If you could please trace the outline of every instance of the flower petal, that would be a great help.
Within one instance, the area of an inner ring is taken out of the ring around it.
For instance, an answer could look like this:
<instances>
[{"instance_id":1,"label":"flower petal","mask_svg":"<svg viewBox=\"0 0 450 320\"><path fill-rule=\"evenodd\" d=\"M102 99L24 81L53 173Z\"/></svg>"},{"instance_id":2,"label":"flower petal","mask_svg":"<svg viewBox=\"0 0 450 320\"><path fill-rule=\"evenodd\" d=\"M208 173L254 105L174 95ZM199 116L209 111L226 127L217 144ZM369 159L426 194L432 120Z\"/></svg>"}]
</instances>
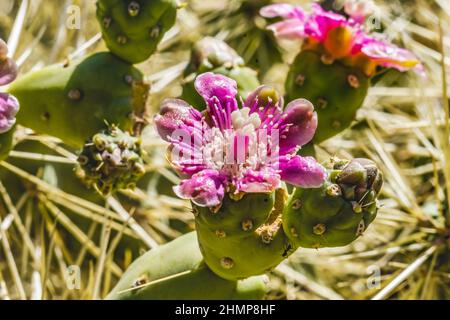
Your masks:
<instances>
[{"instance_id":1,"label":"flower petal","mask_svg":"<svg viewBox=\"0 0 450 320\"><path fill-rule=\"evenodd\" d=\"M10 94L4 93L0 93L0 134L4 133L10 130L14 125L16 121L15 117L19 109L19 104L16 98Z\"/></svg>"},{"instance_id":2,"label":"flower petal","mask_svg":"<svg viewBox=\"0 0 450 320\"><path fill-rule=\"evenodd\" d=\"M289 154L295 151L296 148L304 145L311 141L316 131L318 123L318 119L317 114L314 110L312 103L305 99L296 99L288 104L283 114L282 121L280 125L280 155Z\"/></svg>"},{"instance_id":3,"label":"flower petal","mask_svg":"<svg viewBox=\"0 0 450 320\"><path fill-rule=\"evenodd\" d=\"M400 48L396 46L385 41L367 37L363 43L361 48L361 52L363 53L379 65L388 68L394 68L402 72L410 70L420 65L420 62L414 54L406 49Z\"/></svg>"},{"instance_id":4,"label":"flower petal","mask_svg":"<svg viewBox=\"0 0 450 320\"><path fill-rule=\"evenodd\" d=\"M201 128L202 114L184 101L179 99L166 99L161 104L160 113L154 116L154 120L157 130L162 139L171 142L171 136L176 129L184 129L192 133L196 126Z\"/></svg>"},{"instance_id":5,"label":"flower petal","mask_svg":"<svg viewBox=\"0 0 450 320\"><path fill-rule=\"evenodd\" d=\"M325 168L318 163L313 157L302 157L297 155L293 157L281 157L280 162L281 178L285 181L291 184L299 187L308 188L317 188L321 186L324 182L327 176Z\"/></svg>"},{"instance_id":6,"label":"flower petal","mask_svg":"<svg viewBox=\"0 0 450 320\"><path fill-rule=\"evenodd\" d=\"M195 87L197 91L204 99L207 105L207 111L209 116L210 116L214 126L223 130L231 128L231 113L239 107L236 98L237 92L237 85L236 81L225 76L208 72L198 76L195 81Z\"/></svg>"},{"instance_id":7,"label":"flower petal","mask_svg":"<svg viewBox=\"0 0 450 320\"><path fill-rule=\"evenodd\" d=\"M268 18L273 18L277 17L290 18L304 19L306 15L304 11L299 7L293 6L289 4L272 4L274 5L269 5L262 8L260 11L261 16Z\"/></svg>"},{"instance_id":8,"label":"flower petal","mask_svg":"<svg viewBox=\"0 0 450 320\"><path fill-rule=\"evenodd\" d=\"M16 63L11 59L7 58L3 60L0 60L0 86L2 86L10 83L16 79L18 71Z\"/></svg>"},{"instance_id":9,"label":"flower petal","mask_svg":"<svg viewBox=\"0 0 450 320\"><path fill-rule=\"evenodd\" d=\"M283 21L272 24L266 28L274 33L275 37L287 39L302 39L306 36L305 31L304 22L297 19L288 19Z\"/></svg>"},{"instance_id":10,"label":"flower petal","mask_svg":"<svg viewBox=\"0 0 450 320\"><path fill-rule=\"evenodd\" d=\"M264 193L271 192L280 187L281 183L280 175L272 170L256 171L249 169L244 173L243 177L241 177L234 182L237 192L254 193Z\"/></svg>"},{"instance_id":11,"label":"flower petal","mask_svg":"<svg viewBox=\"0 0 450 320\"><path fill-rule=\"evenodd\" d=\"M184 180L177 186L173 188L177 196L183 199L190 200L197 205L203 207L212 207L220 204L224 196L225 190L224 183L225 179L221 176L219 172L214 170L205 170L194 175L189 180Z\"/></svg>"}]
</instances>

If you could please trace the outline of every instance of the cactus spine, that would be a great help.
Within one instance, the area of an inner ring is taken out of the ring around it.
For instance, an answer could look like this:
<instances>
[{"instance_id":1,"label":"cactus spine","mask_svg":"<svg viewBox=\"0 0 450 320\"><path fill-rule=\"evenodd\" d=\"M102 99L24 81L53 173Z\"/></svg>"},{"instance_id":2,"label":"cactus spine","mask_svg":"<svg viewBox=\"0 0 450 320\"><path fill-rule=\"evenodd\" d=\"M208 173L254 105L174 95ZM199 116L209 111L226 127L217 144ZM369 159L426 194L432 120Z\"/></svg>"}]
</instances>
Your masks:
<instances>
[{"instance_id":1,"label":"cactus spine","mask_svg":"<svg viewBox=\"0 0 450 320\"><path fill-rule=\"evenodd\" d=\"M104 40L107 46L112 53L124 60L130 63L138 63L144 61L154 53L158 44L162 39L164 35L175 23L177 6L175 0L99 0L97 3L97 18L100 24Z\"/></svg>"}]
</instances>

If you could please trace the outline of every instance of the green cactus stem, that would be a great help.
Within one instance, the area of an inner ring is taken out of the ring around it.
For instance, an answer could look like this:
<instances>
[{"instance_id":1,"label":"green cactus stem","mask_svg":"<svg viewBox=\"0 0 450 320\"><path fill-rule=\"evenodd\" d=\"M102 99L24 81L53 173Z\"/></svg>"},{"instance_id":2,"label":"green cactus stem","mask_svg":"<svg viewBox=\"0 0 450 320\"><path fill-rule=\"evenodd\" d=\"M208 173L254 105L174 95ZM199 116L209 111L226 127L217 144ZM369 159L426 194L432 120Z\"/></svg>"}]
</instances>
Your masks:
<instances>
[{"instance_id":1,"label":"green cactus stem","mask_svg":"<svg viewBox=\"0 0 450 320\"><path fill-rule=\"evenodd\" d=\"M198 247L196 233L191 232L167 244L148 252L136 260L127 270L117 285L106 298L110 300L162 300L166 299L177 300L206 300L210 299L231 300L258 300L264 297L266 289L263 277L254 277L240 281L232 281L223 279L214 274L204 263L202 255Z\"/></svg>"},{"instance_id":2,"label":"green cactus stem","mask_svg":"<svg viewBox=\"0 0 450 320\"><path fill-rule=\"evenodd\" d=\"M88 186L92 186L101 194L105 196L117 190L124 189L134 189L139 178L145 174L145 170L144 163L142 159L143 153L141 147L141 138L134 137L112 125L109 129L95 135L85 144L83 149L78 158L77 174Z\"/></svg>"},{"instance_id":3,"label":"green cactus stem","mask_svg":"<svg viewBox=\"0 0 450 320\"><path fill-rule=\"evenodd\" d=\"M365 159L354 159L350 161L336 160L329 174L329 178L321 188L315 189L304 189L298 188L294 191L285 208L283 215L283 228L290 239L299 247L312 248L335 247L348 245L362 235L375 218L378 210L377 198L383 183L383 178L381 173L372 161Z\"/></svg>"},{"instance_id":4,"label":"green cactus stem","mask_svg":"<svg viewBox=\"0 0 450 320\"><path fill-rule=\"evenodd\" d=\"M142 91L141 87L147 87L142 81L143 77L140 71L117 58L112 54L104 52L91 55L78 61L70 62L65 65L55 65L27 74L16 81L10 86L9 91L16 96L21 105L21 110L17 116L18 124L28 127L39 133L46 134L57 137L72 147L81 148L87 140L95 134L108 127L107 123L115 125L123 130L132 131L134 122L133 117L136 109L142 110L144 102L136 93Z\"/></svg>"},{"instance_id":5,"label":"green cactus stem","mask_svg":"<svg viewBox=\"0 0 450 320\"><path fill-rule=\"evenodd\" d=\"M357 110L361 107L367 94L370 84L370 79L362 71L357 68L352 68L344 65L340 62L331 60L319 50L315 51L311 50L303 50L296 58L291 67L285 84L287 99L289 101L299 98L303 98L307 99L313 103L317 112L319 121L317 130L313 142L317 144L340 133L351 125L355 118Z\"/></svg>"},{"instance_id":6,"label":"green cactus stem","mask_svg":"<svg viewBox=\"0 0 450 320\"><path fill-rule=\"evenodd\" d=\"M244 61L234 50L224 42L218 39L211 37L205 37L196 43L191 54L191 59L184 73L185 78L185 82L183 86L183 91L181 99L186 101L193 106L199 109L204 109L204 102L200 95L196 92L194 85L194 81L197 75L207 72L212 72L224 75L236 81L237 83L239 95L245 99L247 95L260 85L256 71L245 66Z\"/></svg>"},{"instance_id":7,"label":"green cactus stem","mask_svg":"<svg viewBox=\"0 0 450 320\"><path fill-rule=\"evenodd\" d=\"M279 189L273 194L263 194L257 193L244 195L241 199L231 199L228 194L219 208L203 208L193 205L193 210L196 217L196 226L200 247L207 265L220 277L231 280L244 279L248 277L265 273L275 267L290 254L294 251L294 247L285 235L282 227L281 214L285 199L285 193L283 189Z\"/></svg>"},{"instance_id":8,"label":"green cactus stem","mask_svg":"<svg viewBox=\"0 0 450 320\"><path fill-rule=\"evenodd\" d=\"M149 58L155 51L164 34L175 24L176 17L177 5L175 0L99 0L97 3L97 18L100 24L104 41L111 52L122 59L130 63L137 63L142 62Z\"/></svg>"}]
</instances>

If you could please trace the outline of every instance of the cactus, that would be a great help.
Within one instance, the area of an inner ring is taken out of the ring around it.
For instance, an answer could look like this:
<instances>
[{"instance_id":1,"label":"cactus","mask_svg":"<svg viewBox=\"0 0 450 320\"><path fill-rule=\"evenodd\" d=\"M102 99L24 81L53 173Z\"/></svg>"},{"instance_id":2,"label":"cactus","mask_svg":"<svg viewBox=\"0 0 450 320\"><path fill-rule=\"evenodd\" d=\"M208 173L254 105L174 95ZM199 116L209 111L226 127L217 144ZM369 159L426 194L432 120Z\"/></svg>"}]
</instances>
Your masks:
<instances>
[{"instance_id":1,"label":"cactus","mask_svg":"<svg viewBox=\"0 0 450 320\"><path fill-rule=\"evenodd\" d=\"M366 159L354 159L350 161L334 160L333 168L329 173L329 177L322 187L317 189L304 189L298 188L294 191L286 205L283 215L283 228L288 236L296 246L308 248L318 248L344 246L349 244L362 235L369 225L375 219L378 209L377 198L383 183L382 175L374 163Z\"/></svg>"},{"instance_id":2,"label":"cactus","mask_svg":"<svg viewBox=\"0 0 450 320\"><path fill-rule=\"evenodd\" d=\"M362 106L372 80L382 72L388 69L396 69L400 71L415 70L418 74L423 74L423 67L418 59L410 52L394 45L378 37L367 34L364 30L364 22L371 9L371 5L360 3L347 3L344 9L346 14L339 12L325 11L332 6L331 1L322 1L323 9L319 3L313 3L311 13L306 13L302 8L286 4L274 4L263 8L260 13L267 18L281 17L285 19L268 26L279 38L293 39L297 38L304 40L299 54L292 65L285 84L287 99L294 99L300 97L311 100L317 108L317 112L319 116L319 126L313 142L317 144L341 132L350 126L355 118L357 110Z\"/></svg>"},{"instance_id":3,"label":"cactus","mask_svg":"<svg viewBox=\"0 0 450 320\"><path fill-rule=\"evenodd\" d=\"M148 252L136 260L127 270L117 285L106 298L110 300L158 300L169 299L173 300L236 299L262 299L266 290L263 277L254 277L240 281L233 281L222 279L209 270L203 262L203 258L198 246L195 232L191 232L167 244Z\"/></svg>"},{"instance_id":4,"label":"cactus","mask_svg":"<svg viewBox=\"0 0 450 320\"><path fill-rule=\"evenodd\" d=\"M259 86L259 82L256 71L244 65L244 60L229 46L224 42L218 39L211 37L205 37L196 43L191 54L191 59L186 69L184 74L186 78L183 88L183 92L181 98L190 104L198 108L203 105L203 98L195 91L194 81L195 77L199 74L210 71L221 74L233 79L237 82L238 90L239 95L245 99L252 90Z\"/></svg>"},{"instance_id":5,"label":"cactus","mask_svg":"<svg viewBox=\"0 0 450 320\"><path fill-rule=\"evenodd\" d=\"M165 33L175 24L177 5L175 0L99 0L97 3L97 18L100 24L104 41L111 52L122 59L130 63L138 63L146 60L149 56L155 52L158 44L162 39Z\"/></svg>"},{"instance_id":6,"label":"cactus","mask_svg":"<svg viewBox=\"0 0 450 320\"><path fill-rule=\"evenodd\" d=\"M357 110L362 106L368 91L370 84L370 79L362 72L356 68L348 67L337 61L332 62L324 61L320 53L310 50L303 50L296 58L289 71L285 86L287 99L290 100L298 98L304 98L309 100L315 105L319 120L318 124L318 128L313 140L314 143L319 143L339 133L344 129L349 127L355 118Z\"/></svg>"},{"instance_id":7,"label":"cactus","mask_svg":"<svg viewBox=\"0 0 450 320\"><path fill-rule=\"evenodd\" d=\"M77 174L87 185L92 186L101 194L105 196L119 189L134 189L139 178L143 176L145 172L144 164L142 158L141 141L139 137L134 137L114 126L106 130L93 136L85 145L78 158Z\"/></svg>"},{"instance_id":8,"label":"cactus","mask_svg":"<svg viewBox=\"0 0 450 320\"><path fill-rule=\"evenodd\" d=\"M123 130L129 131L133 130L133 113L137 110L144 108L144 103L136 93L141 91L144 86L141 72L109 53L104 52L91 55L76 62L71 62L66 65L58 65L50 66L38 71L27 74L10 86L9 91L18 98L21 104L21 111L17 117L18 123L40 133L51 135L59 138L67 144L80 149L87 140L97 133L107 128L108 124L113 124Z\"/></svg>"},{"instance_id":9,"label":"cactus","mask_svg":"<svg viewBox=\"0 0 450 320\"><path fill-rule=\"evenodd\" d=\"M281 225L281 209L284 205L284 189L279 189L275 193L269 194L260 193L244 195L242 199L236 200L226 196L219 208L206 208L193 205L193 210L196 217L196 226L200 247L206 263L215 273L223 278L233 280L246 278L250 276L262 274L274 268L292 252L294 248L285 235Z\"/></svg>"}]
</instances>

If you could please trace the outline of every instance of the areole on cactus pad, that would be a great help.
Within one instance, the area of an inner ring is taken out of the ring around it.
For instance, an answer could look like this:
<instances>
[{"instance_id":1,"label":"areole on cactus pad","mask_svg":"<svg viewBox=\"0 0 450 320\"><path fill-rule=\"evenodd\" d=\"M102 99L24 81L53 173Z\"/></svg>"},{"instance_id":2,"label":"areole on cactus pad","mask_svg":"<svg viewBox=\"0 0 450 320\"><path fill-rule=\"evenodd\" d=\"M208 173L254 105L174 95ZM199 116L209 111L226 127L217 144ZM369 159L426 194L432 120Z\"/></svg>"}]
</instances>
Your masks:
<instances>
[{"instance_id":1,"label":"areole on cactus pad","mask_svg":"<svg viewBox=\"0 0 450 320\"><path fill-rule=\"evenodd\" d=\"M177 5L175 0L97 0L97 18L101 26L103 37L110 51L122 59L130 63L138 63L143 61L150 57L155 51L164 34L174 25L176 17Z\"/></svg>"}]
</instances>

